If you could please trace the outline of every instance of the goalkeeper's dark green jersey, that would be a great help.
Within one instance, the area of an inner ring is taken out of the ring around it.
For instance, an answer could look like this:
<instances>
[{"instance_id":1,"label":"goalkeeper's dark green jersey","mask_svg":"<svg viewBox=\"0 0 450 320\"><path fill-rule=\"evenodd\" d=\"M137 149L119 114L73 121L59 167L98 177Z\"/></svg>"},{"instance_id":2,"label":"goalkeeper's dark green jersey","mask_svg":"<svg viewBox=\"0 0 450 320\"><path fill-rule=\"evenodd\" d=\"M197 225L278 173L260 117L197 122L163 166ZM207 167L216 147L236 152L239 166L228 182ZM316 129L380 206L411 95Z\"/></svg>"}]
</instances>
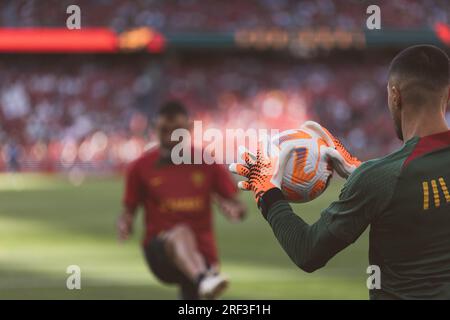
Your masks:
<instances>
[{"instance_id":1,"label":"goalkeeper's dark green jersey","mask_svg":"<svg viewBox=\"0 0 450 320\"><path fill-rule=\"evenodd\" d=\"M322 212L320 219L312 225L307 224L293 212L289 204L283 200L279 189L272 189L263 196L262 210L280 243L293 261L301 268L309 272L321 267L338 252L354 242L370 224L369 264L378 266L381 271L381 289L370 289L370 299L402 298L407 299L450 299L450 131L442 133L420 138L416 137L408 141L400 150L385 157L363 163L349 178L341 192L339 199Z\"/></svg>"}]
</instances>

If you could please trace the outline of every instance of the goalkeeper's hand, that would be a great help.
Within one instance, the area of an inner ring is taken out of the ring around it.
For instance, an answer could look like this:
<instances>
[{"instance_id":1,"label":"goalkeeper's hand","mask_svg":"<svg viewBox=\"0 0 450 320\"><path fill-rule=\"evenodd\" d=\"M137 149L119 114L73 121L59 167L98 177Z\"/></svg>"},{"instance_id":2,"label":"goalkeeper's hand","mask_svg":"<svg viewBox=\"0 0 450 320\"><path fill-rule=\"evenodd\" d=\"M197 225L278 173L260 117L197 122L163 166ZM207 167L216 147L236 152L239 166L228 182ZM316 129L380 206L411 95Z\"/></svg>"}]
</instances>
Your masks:
<instances>
[{"instance_id":1,"label":"goalkeeper's hand","mask_svg":"<svg viewBox=\"0 0 450 320\"><path fill-rule=\"evenodd\" d=\"M240 158L243 160L244 164L234 163L229 166L229 170L248 179L238 183L238 187L243 190L249 190L253 191L257 203L259 203L260 198L269 190L275 188L281 188L281 183L283 172L287 159L287 157L290 152L286 147L280 155L279 150L274 150L273 155L268 157L264 143L259 143L256 156L244 148L240 147L239 150Z\"/></svg>"},{"instance_id":2,"label":"goalkeeper's hand","mask_svg":"<svg viewBox=\"0 0 450 320\"><path fill-rule=\"evenodd\" d=\"M325 151L327 156L330 160L333 168L340 176L344 178L348 178L353 171L360 166L361 162L347 150L339 140L335 137L325 128L316 122L312 121L306 121L301 127L302 130L315 132L317 134L322 138L323 138L329 147Z\"/></svg>"},{"instance_id":3,"label":"goalkeeper's hand","mask_svg":"<svg viewBox=\"0 0 450 320\"><path fill-rule=\"evenodd\" d=\"M295 145L291 144L287 147L283 147L281 151L272 145L273 148L270 157L267 155L265 145L260 142L256 156L240 147L240 157L244 162L244 164L235 163L231 164L229 168L231 172L241 175L248 180L238 182L238 188L245 190L250 190L254 192L256 202L258 203L263 194L269 190L275 188L281 189L281 183L285 166L288 158L293 149L295 149ZM323 148L325 157L330 160L333 168L342 177L347 178L361 163L356 157L352 156L339 140L332 135L328 130L317 123L312 121L307 121L300 128L307 132L315 133L325 140L327 147Z\"/></svg>"}]
</instances>

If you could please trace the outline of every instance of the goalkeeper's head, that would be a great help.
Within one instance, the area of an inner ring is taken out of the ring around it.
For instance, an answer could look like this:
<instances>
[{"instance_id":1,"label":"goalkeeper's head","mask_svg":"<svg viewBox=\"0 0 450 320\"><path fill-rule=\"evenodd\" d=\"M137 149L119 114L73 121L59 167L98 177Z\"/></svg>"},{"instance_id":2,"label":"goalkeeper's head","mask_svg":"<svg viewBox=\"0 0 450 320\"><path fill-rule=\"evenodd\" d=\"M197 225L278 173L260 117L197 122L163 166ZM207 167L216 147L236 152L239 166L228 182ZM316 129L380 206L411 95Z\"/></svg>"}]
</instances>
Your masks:
<instances>
[{"instance_id":1,"label":"goalkeeper's head","mask_svg":"<svg viewBox=\"0 0 450 320\"><path fill-rule=\"evenodd\" d=\"M395 57L391 63L389 71L388 88L388 105L394 121L397 134L400 139L404 140L403 134L405 125L413 125L413 121L422 117L428 117L428 119L434 119L445 120L445 113L447 105L449 101L449 78L450 74L449 59L446 53L437 47L430 45L416 45L408 48L402 51Z\"/></svg>"}]
</instances>

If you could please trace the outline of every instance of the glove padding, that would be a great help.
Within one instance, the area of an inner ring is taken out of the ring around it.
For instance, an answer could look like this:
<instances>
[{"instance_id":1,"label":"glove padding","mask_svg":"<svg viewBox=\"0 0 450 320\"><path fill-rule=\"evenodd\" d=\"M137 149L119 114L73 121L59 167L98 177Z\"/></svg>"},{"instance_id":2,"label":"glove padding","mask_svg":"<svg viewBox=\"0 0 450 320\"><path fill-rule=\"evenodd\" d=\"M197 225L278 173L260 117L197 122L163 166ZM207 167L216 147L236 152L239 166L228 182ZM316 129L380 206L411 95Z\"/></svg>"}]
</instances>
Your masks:
<instances>
[{"instance_id":1,"label":"glove padding","mask_svg":"<svg viewBox=\"0 0 450 320\"><path fill-rule=\"evenodd\" d=\"M270 141L265 142L267 143L259 142L256 156L252 153L243 147L239 147L239 157L245 164L233 163L229 166L229 170L248 179L245 181L241 181L238 183L238 187L243 190L250 190L254 192L256 202L258 202L261 196L267 191L273 188L277 188L281 189L281 183L283 175L283 170L286 164L288 157L294 146L291 148L284 148L281 151L276 147L272 145L271 155L269 156L267 153Z\"/></svg>"},{"instance_id":2,"label":"glove padding","mask_svg":"<svg viewBox=\"0 0 450 320\"><path fill-rule=\"evenodd\" d=\"M325 141L329 147L325 149L326 154L330 160L333 168L340 176L344 178L348 178L354 170L360 166L361 162L348 151L339 140L335 137L325 128L316 122L312 121L306 121L300 128L303 130L315 133L325 140Z\"/></svg>"},{"instance_id":3,"label":"glove padding","mask_svg":"<svg viewBox=\"0 0 450 320\"><path fill-rule=\"evenodd\" d=\"M252 153L243 147L239 147L239 157L244 163L233 163L229 166L229 170L233 173L243 176L248 179L238 183L238 187L243 190L250 190L254 192L256 203L260 199L265 192L273 188L277 188L281 189L281 184L285 167L291 153L296 147L295 143L290 143L286 142L281 150L269 141L259 143L256 156ZM321 148L324 152L321 156L330 161L333 168L342 178L347 178L361 163L358 159L350 154L338 139L333 136L329 131L316 122L312 121L307 121L302 125L300 129L313 135L317 135L323 139L328 146ZM270 156L266 151L270 149Z\"/></svg>"}]
</instances>

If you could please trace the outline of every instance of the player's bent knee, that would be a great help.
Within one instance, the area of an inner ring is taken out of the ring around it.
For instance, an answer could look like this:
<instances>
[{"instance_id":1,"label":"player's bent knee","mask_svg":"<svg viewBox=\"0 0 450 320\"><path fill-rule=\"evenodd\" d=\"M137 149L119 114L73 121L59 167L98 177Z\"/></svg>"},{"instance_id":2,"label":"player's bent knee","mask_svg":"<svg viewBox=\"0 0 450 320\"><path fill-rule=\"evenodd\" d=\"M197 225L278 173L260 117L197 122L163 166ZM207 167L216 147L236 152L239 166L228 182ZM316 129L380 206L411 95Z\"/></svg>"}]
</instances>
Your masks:
<instances>
[{"instance_id":1,"label":"player's bent knee","mask_svg":"<svg viewBox=\"0 0 450 320\"><path fill-rule=\"evenodd\" d=\"M173 238L181 238L193 236L192 230L188 226L183 224L180 224L171 229L170 233L171 233Z\"/></svg>"},{"instance_id":2,"label":"player's bent knee","mask_svg":"<svg viewBox=\"0 0 450 320\"><path fill-rule=\"evenodd\" d=\"M188 226L180 224L176 226L169 231L165 233L164 237L166 244L169 248L172 248L177 245L177 243L181 241L185 241L185 239L189 237L193 237L192 231L191 230Z\"/></svg>"}]
</instances>

